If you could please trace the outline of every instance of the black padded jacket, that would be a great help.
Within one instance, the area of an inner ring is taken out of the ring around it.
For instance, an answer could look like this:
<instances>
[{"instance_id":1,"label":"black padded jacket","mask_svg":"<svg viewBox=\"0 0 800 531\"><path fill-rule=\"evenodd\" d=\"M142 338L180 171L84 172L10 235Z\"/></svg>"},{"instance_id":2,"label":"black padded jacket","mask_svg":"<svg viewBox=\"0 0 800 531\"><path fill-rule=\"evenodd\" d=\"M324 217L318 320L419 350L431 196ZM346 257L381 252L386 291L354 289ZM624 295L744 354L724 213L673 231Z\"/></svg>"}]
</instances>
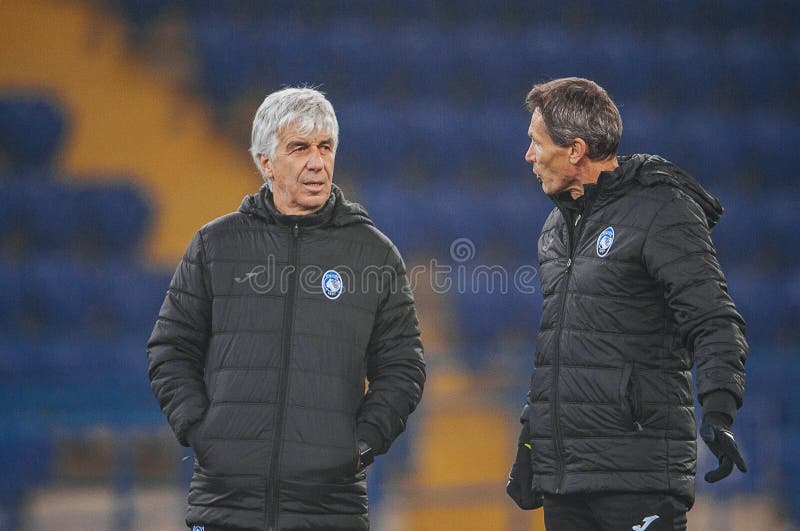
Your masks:
<instances>
[{"instance_id":1,"label":"black padded jacket","mask_svg":"<svg viewBox=\"0 0 800 531\"><path fill-rule=\"evenodd\" d=\"M322 210L307 216L285 216L275 210L267 187L245 198L238 212L221 217L197 231L175 273L147 347L152 388L180 444L192 446L196 459L188 497L187 524L254 530L303 529L365 529L369 527L365 474L357 471L357 440L364 440L380 455L404 429L407 418L420 401L426 375L418 322L402 259L393 244L375 228L360 205L347 202L336 185Z\"/></svg>"},{"instance_id":2,"label":"black padded jacket","mask_svg":"<svg viewBox=\"0 0 800 531\"><path fill-rule=\"evenodd\" d=\"M637 155L620 158L617 170L601 173L597 184L585 186L585 196L574 202L567 193L552 198L557 205L544 224L538 245L544 304L530 391L523 417L531 436L533 488L542 493L559 494L606 491L671 493L693 504L696 466L696 430L691 369L696 362L697 388L701 400L712 394L727 396L740 407L744 388L744 365L748 349L744 334L744 322L734 307L709 234L722 212L719 202L686 173L659 156Z\"/></svg>"}]
</instances>

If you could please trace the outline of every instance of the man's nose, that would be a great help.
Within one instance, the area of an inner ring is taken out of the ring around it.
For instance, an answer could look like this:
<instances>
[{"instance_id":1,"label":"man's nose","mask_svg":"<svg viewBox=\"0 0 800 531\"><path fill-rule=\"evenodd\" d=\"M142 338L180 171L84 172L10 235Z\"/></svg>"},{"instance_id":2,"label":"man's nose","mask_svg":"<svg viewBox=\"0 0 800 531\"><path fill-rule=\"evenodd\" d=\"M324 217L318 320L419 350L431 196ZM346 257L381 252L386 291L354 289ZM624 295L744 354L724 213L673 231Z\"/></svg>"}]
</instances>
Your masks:
<instances>
[{"instance_id":1,"label":"man's nose","mask_svg":"<svg viewBox=\"0 0 800 531\"><path fill-rule=\"evenodd\" d=\"M322 155L317 147L312 149L306 164L307 168L311 170L321 170L324 166Z\"/></svg>"},{"instance_id":2,"label":"man's nose","mask_svg":"<svg viewBox=\"0 0 800 531\"><path fill-rule=\"evenodd\" d=\"M525 160L530 163L533 164L535 161L535 153L533 148L529 147L525 154Z\"/></svg>"}]
</instances>

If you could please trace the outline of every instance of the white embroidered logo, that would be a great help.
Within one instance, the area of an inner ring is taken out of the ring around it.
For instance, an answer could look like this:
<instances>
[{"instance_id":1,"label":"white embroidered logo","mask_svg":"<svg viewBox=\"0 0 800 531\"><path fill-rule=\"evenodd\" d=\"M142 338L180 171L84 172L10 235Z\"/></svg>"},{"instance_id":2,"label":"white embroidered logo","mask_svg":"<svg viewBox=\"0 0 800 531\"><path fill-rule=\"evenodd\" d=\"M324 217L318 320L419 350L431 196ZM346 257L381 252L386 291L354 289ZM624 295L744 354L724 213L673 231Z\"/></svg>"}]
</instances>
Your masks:
<instances>
[{"instance_id":1,"label":"white embroidered logo","mask_svg":"<svg viewBox=\"0 0 800 531\"><path fill-rule=\"evenodd\" d=\"M642 525L636 525L632 526L632 531L645 531L650 525L654 521L661 517L658 515L653 515L644 518Z\"/></svg>"}]
</instances>

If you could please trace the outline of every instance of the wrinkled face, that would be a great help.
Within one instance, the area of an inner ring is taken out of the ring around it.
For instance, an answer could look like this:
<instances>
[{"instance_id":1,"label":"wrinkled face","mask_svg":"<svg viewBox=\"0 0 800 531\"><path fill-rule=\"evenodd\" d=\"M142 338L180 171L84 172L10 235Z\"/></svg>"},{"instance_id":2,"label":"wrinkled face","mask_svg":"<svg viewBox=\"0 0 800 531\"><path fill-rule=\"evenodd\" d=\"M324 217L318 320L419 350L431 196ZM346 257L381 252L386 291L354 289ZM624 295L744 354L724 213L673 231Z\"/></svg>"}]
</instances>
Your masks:
<instances>
[{"instance_id":1,"label":"wrinkled face","mask_svg":"<svg viewBox=\"0 0 800 531\"><path fill-rule=\"evenodd\" d=\"M274 158L270 159L260 154L260 161L265 174L271 181L275 206L282 214L297 215L306 215L314 212L323 206L331 193L332 179L334 168L333 138L329 133L316 130L304 135L299 133L297 124L287 124L280 132Z\"/></svg>"},{"instance_id":2,"label":"wrinkled face","mask_svg":"<svg viewBox=\"0 0 800 531\"><path fill-rule=\"evenodd\" d=\"M575 166L570 163L571 146L562 147L555 144L546 129L543 117L538 107L533 114L528 132L531 142L524 159L532 164L534 173L540 181L543 191L548 195L555 195L577 185L580 186Z\"/></svg>"}]
</instances>

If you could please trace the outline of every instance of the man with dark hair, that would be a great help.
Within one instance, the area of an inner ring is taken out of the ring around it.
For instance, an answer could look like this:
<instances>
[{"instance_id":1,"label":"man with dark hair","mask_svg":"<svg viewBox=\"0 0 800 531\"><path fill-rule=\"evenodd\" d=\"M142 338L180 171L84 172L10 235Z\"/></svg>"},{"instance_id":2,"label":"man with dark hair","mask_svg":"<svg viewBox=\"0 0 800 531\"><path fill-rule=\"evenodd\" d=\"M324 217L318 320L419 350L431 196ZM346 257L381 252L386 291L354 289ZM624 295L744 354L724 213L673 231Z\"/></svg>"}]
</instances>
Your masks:
<instances>
[{"instance_id":1,"label":"man with dark hair","mask_svg":"<svg viewBox=\"0 0 800 531\"><path fill-rule=\"evenodd\" d=\"M414 302L398 249L377 229L360 205L349 202L332 182L339 127L332 105L320 92L307 88L288 88L268 95L253 121L251 155L265 182L258 193L245 197L239 210L209 223L196 233L172 280L147 347L152 388L180 444L193 448L196 458L188 498L187 525L203 531L308 529L365 530L369 528L365 469L375 457L387 451L420 401L425 380L425 366Z\"/></svg>"},{"instance_id":2,"label":"man with dark hair","mask_svg":"<svg viewBox=\"0 0 800 531\"><path fill-rule=\"evenodd\" d=\"M675 530L686 529L686 514L693 504L696 467L696 433L691 370L696 365L698 395L704 411L700 435L719 460L719 467L704 476L711 483L730 475L734 465L747 471L730 428L742 403L747 349L742 319L729 296L709 233L722 214L721 204L684 171L660 157L648 155L616 156L623 126L617 108L604 89L588 79L565 78L534 86L525 100L532 115L528 133L531 141L525 157L545 192L556 205L544 224L538 244L543 299L543 311L529 395L521 417L522 426L516 459L509 476L507 492L523 510L543 506L547 531Z\"/></svg>"}]
</instances>

